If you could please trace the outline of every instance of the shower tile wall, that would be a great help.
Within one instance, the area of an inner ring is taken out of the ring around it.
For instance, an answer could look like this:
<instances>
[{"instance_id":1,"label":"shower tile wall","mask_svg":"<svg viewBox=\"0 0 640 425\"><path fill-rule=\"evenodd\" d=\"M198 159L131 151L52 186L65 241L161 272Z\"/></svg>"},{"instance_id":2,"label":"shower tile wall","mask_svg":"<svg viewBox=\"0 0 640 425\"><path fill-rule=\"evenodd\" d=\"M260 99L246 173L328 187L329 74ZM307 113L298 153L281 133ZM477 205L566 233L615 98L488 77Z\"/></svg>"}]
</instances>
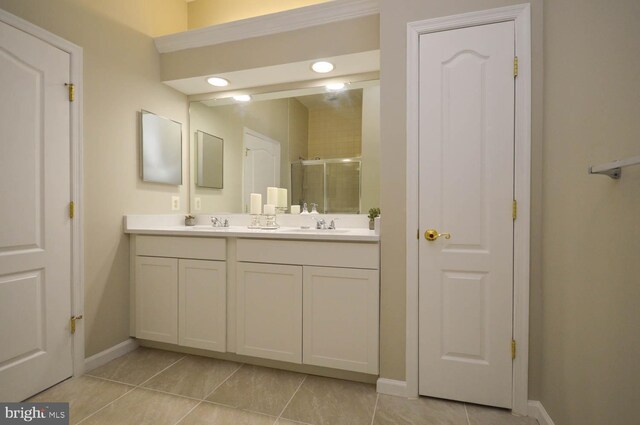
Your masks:
<instances>
[{"instance_id":1,"label":"shower tile wall","mask_svg":"<svg viewBox=\"0 0 640 425\"><path fill-rule=\"evenodd\" d=\"M362 135L362 103L351 106L341 105L336 109L331 107L315 108L309 108L309 124L308 159L319 158L323 159L356 157L361 155Z\"/></svg>"}]
</instances>

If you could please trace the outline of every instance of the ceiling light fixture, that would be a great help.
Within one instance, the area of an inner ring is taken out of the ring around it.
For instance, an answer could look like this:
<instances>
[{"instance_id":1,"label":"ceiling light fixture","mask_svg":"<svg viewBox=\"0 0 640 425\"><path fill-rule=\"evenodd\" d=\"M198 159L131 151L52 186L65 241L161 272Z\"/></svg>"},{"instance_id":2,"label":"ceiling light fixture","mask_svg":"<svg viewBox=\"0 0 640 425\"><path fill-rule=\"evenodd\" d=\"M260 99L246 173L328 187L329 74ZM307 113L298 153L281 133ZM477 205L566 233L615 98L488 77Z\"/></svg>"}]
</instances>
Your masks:
<instances>
[{"instance_id":1,"label":"ceiling light fixture","mask_svg":"<svg viewBox=\"0 0 640 425\"><path fill-rule=\"evenodd\" d=\"M223 78L219 77L208 77L206 81L211 85L217 87L224 87L229 85L229 81Z\"/></svg>"},{"instance_id":2,"label":"ceiling light fixture","mask_svg":"<svg viewBox=\"0 0 640 425\"><path fill-rule=\"evenodd\" d=\"M345 84L343 83L333 83L325 86L327 90L332 91L339 91L344 89L345 88Z\"/></svg>"},{"instance_id":3,"label":"ceiling light fixture","mask_svg":"<svg viewBox=\"0 0 640 425\"><path fill-rule=\"evenodd\" d=\"M251 96L249 95L236 95L238 96L233 96L233 99L239 102L247 102L251 100Z\"/></svg>"},{"instance_id":4,"label":"ceiling light fixture","mask_svg":"<svg viewBox=\"0 0 640 425\"><path fill-rule=\"evenodd\" d=\"M326 73L330 72L334 69L334 65L332 63L325 61L318 61L313 63L311 67L313 71L317 72L318 73Z\"/></svg>"}]
</instances>

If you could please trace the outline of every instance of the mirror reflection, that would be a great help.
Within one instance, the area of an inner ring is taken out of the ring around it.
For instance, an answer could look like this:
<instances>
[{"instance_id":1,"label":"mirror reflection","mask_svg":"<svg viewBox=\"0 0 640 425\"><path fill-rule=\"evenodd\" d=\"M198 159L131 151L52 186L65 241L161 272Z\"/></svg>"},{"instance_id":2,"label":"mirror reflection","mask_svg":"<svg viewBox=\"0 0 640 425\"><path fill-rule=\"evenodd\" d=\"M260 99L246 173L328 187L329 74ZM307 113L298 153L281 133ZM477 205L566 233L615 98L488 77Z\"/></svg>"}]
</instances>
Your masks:
<instances>
[{"instance_id":1,"label":"mirror reflection","mask_svg":"<svg viewBox=\"0 0 640 425\"><path fill-rule=\"evenodd\" d=\"M223 139L201 131L197 130L195 134L195 152L194 150L196 168L195 179L195 186L219 189L223 189Z\"/></svg>"},{"instance_id":2,"label":"mirror reflection","mask_svg":"<svg viewBox=\"0 0 640 425\"><path fill-rule=\"evenodd\" d=\"M287 188L288 205L316 205L319 213L366 213L370 208L379 206L379 81L367 81L350 84L347 89L331 91L322 87L256 95L248 102L237 102L230 98L191 102L190 115L192 133L191 150L191 211L195 214L248 212L250 204L249 193L263 193L263 202L267 199L266 188L272 186ZM224 140L224 147L219 157L224 188L200 184L200 140L207 135L216 135L215 139Z\"/></svg>"}]
</instances>

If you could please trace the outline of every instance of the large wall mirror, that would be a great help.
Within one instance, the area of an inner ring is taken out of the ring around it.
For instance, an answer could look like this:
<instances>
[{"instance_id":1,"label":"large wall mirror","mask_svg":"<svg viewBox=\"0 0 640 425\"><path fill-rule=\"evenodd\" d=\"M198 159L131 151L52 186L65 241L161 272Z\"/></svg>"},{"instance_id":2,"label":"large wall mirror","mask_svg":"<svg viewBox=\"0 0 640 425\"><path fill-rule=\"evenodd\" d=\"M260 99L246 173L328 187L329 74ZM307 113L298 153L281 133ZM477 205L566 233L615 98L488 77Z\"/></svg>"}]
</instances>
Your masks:
<instances>
[{"instance_id":1,"label":"large wall mirror","mask_svg":"<svg viewBox=\"0 0 640 425\"><path fill-rule=\"evenodd\" d=\"M353 83L340 90L329 90L324 86L253 95L250 101L241 102L228 97L190 103L191 155L191 212L195 214L236 213L247 212L249 192L258 192L270 185L288 188L288 205L317 204L320 213L366 213L370 208L379 207L380 138L379 133L380 98L379 80ZM201 185L201 140L207 135L215 135L216 140L224 140L224 149L220 149L220 163L213 167L221 172L220 181L224 181L224 186Z\"/></svg>"}]
</instances>

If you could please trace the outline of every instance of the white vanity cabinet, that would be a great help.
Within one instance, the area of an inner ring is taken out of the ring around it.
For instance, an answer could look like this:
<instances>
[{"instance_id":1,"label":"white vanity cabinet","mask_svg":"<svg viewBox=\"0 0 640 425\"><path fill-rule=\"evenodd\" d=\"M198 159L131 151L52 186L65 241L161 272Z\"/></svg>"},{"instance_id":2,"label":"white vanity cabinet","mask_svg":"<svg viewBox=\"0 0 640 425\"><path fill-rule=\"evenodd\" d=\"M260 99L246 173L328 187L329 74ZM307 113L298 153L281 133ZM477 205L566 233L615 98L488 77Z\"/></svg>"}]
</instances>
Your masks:
<instances>
[{"instance_id":1,"label":"white vanity cabinet","mask_svg":"<svg viewBox=\"0 0 640 425\"><path fill-rule=\"evenodd\" d=\"M216 351L226 351L226 245L225 239L152 236L137 236L132 241L132 258L135 264L132 280L132 298L136 301L132 306L132 336L144 339Z\"/></svg>"},{"instance_id":2,"label":"white vanity cabinet","mask_svg":"<svg viewBox=\"0 0 640 425\"><path fill-rule=\"evenodd\" d=\"M237 264L236 305L236 352L240 354L295 363L302 363L302 267L298 266L241 262Z\"/></svg>"},{"instance_id":3,"label":"white vanity cabinet","mask_svg":"<svg viewBox=\"0 0 640 425\"><path fill-rule=\"evenodd\" d=\"M285 241L241 239L237 244L236 321L237 353L266 358L373 374L378 374L379 306L379 244L338 242Z\"/></svg>"},{"instance_id":4,"label":"white vanity cabinet","mask_svg":"<svg viewBox=\"0 0 640 425\"><path fill-rule=\"evenodd\" d=\"M303 270L303 363L372 374L378 374L379 306L379 270L304 266Z\"/></svg>"}]
</instances>

